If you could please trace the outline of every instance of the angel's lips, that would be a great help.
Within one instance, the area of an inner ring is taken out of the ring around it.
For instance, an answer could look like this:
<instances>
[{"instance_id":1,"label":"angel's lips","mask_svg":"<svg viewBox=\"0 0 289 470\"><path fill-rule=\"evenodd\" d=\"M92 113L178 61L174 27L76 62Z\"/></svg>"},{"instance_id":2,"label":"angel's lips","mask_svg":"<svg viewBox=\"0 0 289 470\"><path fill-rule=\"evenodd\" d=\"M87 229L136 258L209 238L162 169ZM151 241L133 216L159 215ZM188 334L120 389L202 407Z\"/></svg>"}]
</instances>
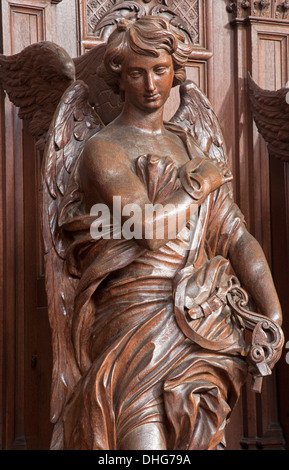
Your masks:
<instances>
[{"instance_id":1,"label":"angel's lips","mask_svg":"<svg viewBox=\"0 0 289 470\"><path fill-rule=\"evenodd\" d=\"M156 101L158 98L159 100L160 94L158 93L151 95L144 95L144 98L148 101Z\"/></svg>"}]
</instances>

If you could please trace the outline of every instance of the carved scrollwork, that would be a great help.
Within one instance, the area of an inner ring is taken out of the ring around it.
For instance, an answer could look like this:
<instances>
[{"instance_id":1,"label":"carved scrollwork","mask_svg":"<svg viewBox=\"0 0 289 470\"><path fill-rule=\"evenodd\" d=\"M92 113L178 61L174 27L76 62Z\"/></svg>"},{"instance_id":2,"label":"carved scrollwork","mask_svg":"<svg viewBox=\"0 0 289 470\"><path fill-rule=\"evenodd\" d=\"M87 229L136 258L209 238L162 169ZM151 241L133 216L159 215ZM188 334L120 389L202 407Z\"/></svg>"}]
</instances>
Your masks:
<instances>
[{"instance_id":1,"label":"carved scrollwork","mask_svg":"<svg viewBox=\"0 0 289 470\"><path fill-rule=\"evenodd\" d=\"M247 9L250 7L250 1L246 0L243 0L241 6L242 8L246 10Z\"/></svg>"},{"instance_id":2,"label":"carved scrollwork","mask_svg":"<svg viewBox=\"0 0 289 470\"><path fill-rule=\"evenodd\" d=\"M289 10L289 2L287 1L282 2L279 6L278 4L278 9L281 10L285 11L285 12Z\"/></svg>"},{"instance_id":3,"label":"carved scrollwork","mask_svg":"<svg viewBox=\"0 0 289 470\"><path fill-rule=\"evenodd\" d=\"M90 0L87 4L87 8L88 26L94 36L99 37L106 40L110 33L113 26L121 17L132 18L138 18L145 15L161 15L167 17L172 24L183 30L193 43L198 44L200 39L199 28L199 12L200 4L199 0L190 1L188 0L141 0L123 1L107 0L101 3L99 0Z\"/></svg>"},{"instance_id":4,"label":"carved scrollwork","mask_svg":"<svg viewBox=\"0 0 289 470\"><path fill-rule=\"evenodd\" d=\"M244 0L240 1L231 1L228 3L226 8L229 13L234 15L234 17L245 17L251 14L251 4L252 2L248 0Z\"/></svg>"},{"instance_id":5,"label":"carved scrollwork","mask_svg":"<svg viewBox=\"0 0 289 470\"><path fill-rule=\"evenodd\" d=\"M161 15L169 20L171 24L179 28L187 35L189 42L193 40L189 30L188 24L180 17L177 14L174 10L172 0L140 0L133 1L119 1L106 13L96 25L93 33L104 40L108 38L116 24L121 18L136 19L148 15Z\"/></svg>"},{"instance_id":6,"label":"carved scrollwork","mask_svg":"<svg viewBox=\"0 0 289 470\"><path fill-rule=\"evenodd\" d=\"M233 2L232 1L226 6L228 12L231 13L237 12L238 7L238 2ZM242 2L239 2L240 3L239 7L245 10L247 10L250 6L251 2L247 0L243 0Z\"/></svg>"},{"instance_id":7,"label":"carved scrollwork","mask_svg":"<svg viewBox=\"0 0 289 470\"><path fill-rule=\"evenodd\" d=\"M255 7L260 9L262 11L264 9L265 9L270 6L270 2L269 2L265 0L257 0L259 1L255 1L254 4Z\"/></svg>"},{"instance_id":8,"label":"carved scrollwork","mask_svg":"<svg viewBox=\"0 0 289 470\"><path fill-rule=\"evenodd\" d=\"M246 18L251 16L254 17L262 17L288 19L289 13L289 0L282 1L280 0L272 2L265 0L235 0L233 1L227 1L227 5L226 8L229 13L233 15L234 18Z\"/></svg>"},{"instance_id":9,"label":"carved scrollwork","mask_svg":"<svg viewBox=\"0 0 289 470\"><path fill-rule=\"evenodd\" d=\"M227 295L229 303L237 315L243 320L246 327L252 331L251 344L246 358L249 368L249 372L253 375L252 389L257 392L261 393L262 382L262 378L270 374L275 364L280 358L284 342L284 335L279 325L269 318L257 313L253 312L248 309L248 305L249 301L247 293L239 286L233 286L231 290Z\"/></svg>"},{"instance_id":10,"label":"carved scrollwork","mask_svg":"<svg viewBox=\"0 0 289 470\"><path fill-rule=\"evenodd\" d=\"M284 1L277 6L276 13L276 17L279 18L284 19L288 19L289 15L289 1L285 0L287 1Z\"/></svg>"}]
</instances>

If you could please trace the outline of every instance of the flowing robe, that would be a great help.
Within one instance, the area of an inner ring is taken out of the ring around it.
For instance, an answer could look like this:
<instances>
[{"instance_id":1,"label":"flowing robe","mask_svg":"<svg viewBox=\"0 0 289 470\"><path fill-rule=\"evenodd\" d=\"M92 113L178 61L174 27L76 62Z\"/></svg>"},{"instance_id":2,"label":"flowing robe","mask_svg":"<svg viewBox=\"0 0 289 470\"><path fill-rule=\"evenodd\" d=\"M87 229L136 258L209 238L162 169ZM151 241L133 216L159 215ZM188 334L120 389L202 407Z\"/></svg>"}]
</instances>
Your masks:
<instances>
[{"instance_id":1,"label":"flowing robe","mask_svg":"<svg viewBox=\"0 0 289 470\"><path fill-rule=\"evenodd\" d=\"M240 224L244 223L242 214L234 202L228 185L224 185L209 195L178 235L156 251L145 250L136 240L116 239L92 239L89 230L89 217L85 212L81 186L77 167L68 186L60 218L61 227L74 237L67 253L67 270L78 279L71 330L76 359L82 375L61 417L63 449L117 450L127 433L146 423L160 422L166 432L168 449L215 449L221 442L225 443L224 430L247 374L247 366L242 356L246 347L242 323L226 303L226 293L234 278L227 258L231 240ZM160 203L179 187L178 170L170 157L142 157L136 160L135 171L145 186L151 203ZM191 159L197 146L185 132L170 124L168 128L183 140ZM186 282L194 281L195 293L194 299L186 297Z\"/></svg>"}]
</instances>

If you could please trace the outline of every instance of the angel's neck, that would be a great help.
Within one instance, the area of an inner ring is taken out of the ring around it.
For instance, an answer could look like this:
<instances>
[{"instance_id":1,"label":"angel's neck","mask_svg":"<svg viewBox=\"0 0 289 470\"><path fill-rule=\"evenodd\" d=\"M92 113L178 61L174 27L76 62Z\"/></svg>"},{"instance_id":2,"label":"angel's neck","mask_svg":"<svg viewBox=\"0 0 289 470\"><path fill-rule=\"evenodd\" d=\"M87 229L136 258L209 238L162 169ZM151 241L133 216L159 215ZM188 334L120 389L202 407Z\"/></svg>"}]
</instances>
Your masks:
<instances>
[{"instance_id":1,"label":"angel's neck","mask_svg":"<svg viewBox=\"0 0 289 470\"><path fill-rule=\"evenodd\" d=\"M122 112L115 122L119 125L126 127L137 129L147 134L164 134L163 111L163 107L153 112L145 112L141 110L134 108L125 106Z\"/></svg>"}]
</instances>

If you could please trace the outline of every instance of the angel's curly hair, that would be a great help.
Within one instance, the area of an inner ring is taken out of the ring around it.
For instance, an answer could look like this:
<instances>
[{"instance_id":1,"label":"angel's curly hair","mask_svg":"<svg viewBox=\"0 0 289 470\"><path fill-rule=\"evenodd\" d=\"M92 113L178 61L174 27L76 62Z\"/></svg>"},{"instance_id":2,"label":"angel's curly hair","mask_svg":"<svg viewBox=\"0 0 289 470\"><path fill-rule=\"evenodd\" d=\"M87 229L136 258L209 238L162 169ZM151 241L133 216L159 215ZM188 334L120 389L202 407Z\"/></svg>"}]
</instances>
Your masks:
<instances>
[{"instance_id":1,"label":"angel's curly hair","mask_svg":"<svg viewBox=\"0 0 289 470\"><path fill-rule=\"evenodd\" d=\"M119 81L122 70L122 65L125 59L126 53L128 47L137 54L158 57L160 48L166 50L172 57L174 69L174 77L173 86L180 85L186 78L186 73L185 66L192 49L192 45L185 41L185 37L180 30L170 24L166 18L154 16L147 16L136 20L123 19L118 22L116 29L109 38L102 66L99 69L99 74L112 89L115 93L120 94Z\"/></svg>"}]
</instances>

